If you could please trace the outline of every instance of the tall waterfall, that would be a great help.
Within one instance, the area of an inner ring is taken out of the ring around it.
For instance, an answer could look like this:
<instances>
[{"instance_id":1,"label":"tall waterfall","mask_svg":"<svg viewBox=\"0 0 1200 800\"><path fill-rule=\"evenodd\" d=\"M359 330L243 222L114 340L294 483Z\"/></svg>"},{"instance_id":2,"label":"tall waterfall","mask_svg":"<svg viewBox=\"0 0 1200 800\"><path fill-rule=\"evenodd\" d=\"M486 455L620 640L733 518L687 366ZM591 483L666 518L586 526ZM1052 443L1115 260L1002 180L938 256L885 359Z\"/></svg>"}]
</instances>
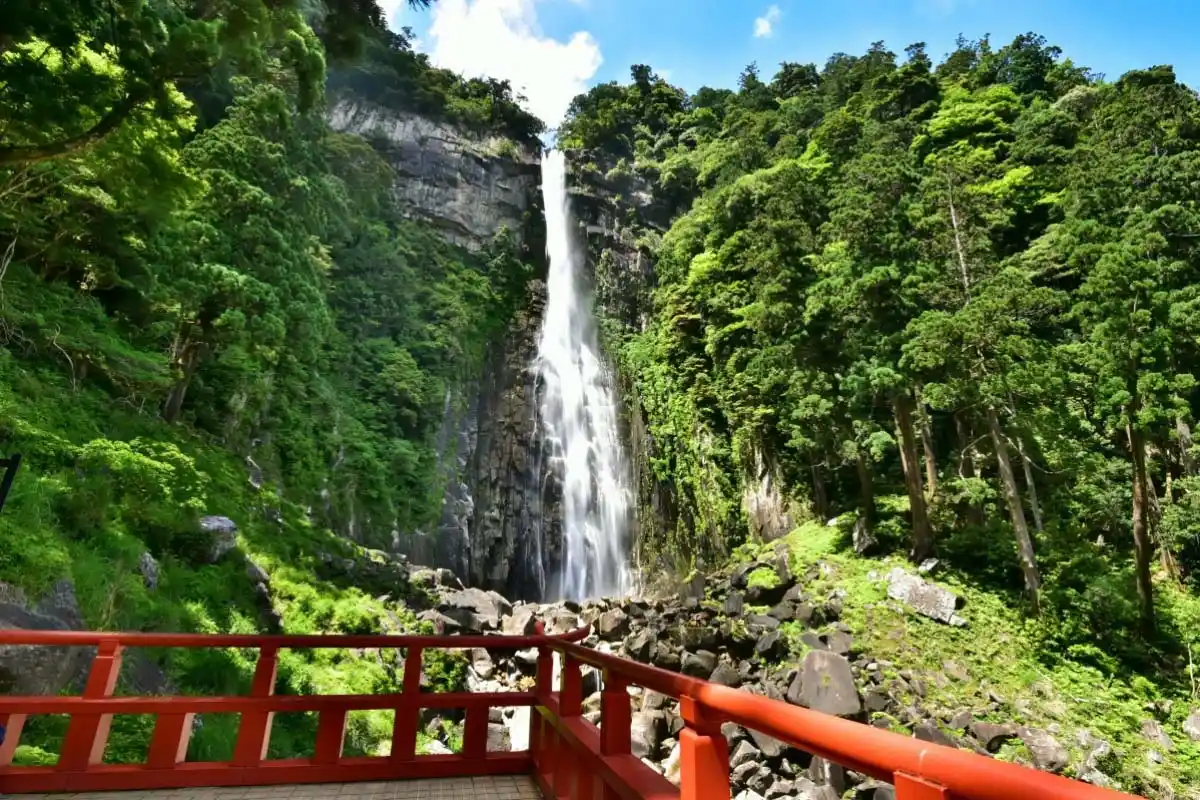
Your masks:
<instances>
[{"instance_id":1,"label":"tall waterfall","mask_svg":"<svg viewBox=\"0 0 1200 800\"><path fill-rule=\"evenodd\" d=\"M543 388L541 418L549 465L562 486L563 561L559 576L561 598L575 600L625 594L629 588L627 540L632 509L628 475L618 431L616 404L611 375L600 356L594 312L580 272L585 261L575 242L566 186L566 161L561 151L547 152L542 163L542 187L545 211L549 267L546 310L538 348L537 369Z\"/></svg>"}]
</instances>

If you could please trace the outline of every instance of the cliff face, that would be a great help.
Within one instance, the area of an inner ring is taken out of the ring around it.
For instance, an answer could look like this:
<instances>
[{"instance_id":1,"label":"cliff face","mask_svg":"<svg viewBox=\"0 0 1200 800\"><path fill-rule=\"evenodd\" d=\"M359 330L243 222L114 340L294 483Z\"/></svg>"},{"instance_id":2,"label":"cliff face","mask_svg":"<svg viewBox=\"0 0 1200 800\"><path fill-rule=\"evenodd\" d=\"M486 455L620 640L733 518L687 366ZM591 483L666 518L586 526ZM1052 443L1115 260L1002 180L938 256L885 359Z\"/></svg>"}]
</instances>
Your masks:
<instances>
[{"instance_id":1,"label":"cliff face","mask_svg":"<svg viewBox=\"0 0 1200 800\"><path fill-rule=\"evenodd\" d=\"M449 391L438 437L439 471L445 485L441 518L434 531L397 532L392 547L422 564L448 567L469 584L498 590L513 598L539 599L545 595L546 577L558 559L560 537L555 486L542 478L535 357L546 293L541 273L527 286L528 302L511 322L505 335L490 344L481 362L466 369L463 383ZM532 262L544 262L544 224L541 211L539 151L498 136L478 137L446 123L348 98L334 104L329 117L336 130L362 135L388 162L396 173L392 193L408 217L430 224L449 242L473 251L485 247L502 227L516 234Z\"/></svg>"},{"instance_id":2,"label":"cliff face","mask_svg":"<svg viewBox=\"0 0 1200 800\"><path fill-rule=\"evenodd\" d=\"M350 97L336 102L329 113L330 123L336 130L360 135L374 146L395 170L394 196L407 214L438 229L446 240L475 251L487 243L500 228L506 226L513 232L524 232L527 222L526 213L535 207L539 183L539 153L499 136L476 137L447 123L407 113L388 110Z\"/></svg>"}]
</instances>

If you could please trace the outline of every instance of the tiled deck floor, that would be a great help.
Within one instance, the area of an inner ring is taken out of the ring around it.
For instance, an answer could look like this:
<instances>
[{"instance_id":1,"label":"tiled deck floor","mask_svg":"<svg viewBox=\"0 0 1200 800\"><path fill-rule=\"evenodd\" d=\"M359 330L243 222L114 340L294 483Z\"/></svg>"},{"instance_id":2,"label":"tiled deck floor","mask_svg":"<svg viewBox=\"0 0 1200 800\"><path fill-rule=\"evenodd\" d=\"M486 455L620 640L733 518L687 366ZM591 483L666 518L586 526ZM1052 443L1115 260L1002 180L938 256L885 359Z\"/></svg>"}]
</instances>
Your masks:
<instances>
[{"instance_id":1,"label":"tiled deck floor","mask_svg":"<svg viewBox=\"0 0 1200 800\"><path fill-rule=\"evenodd\" d=\"M226 787L95 793L6 795L14 800L318 800L322 798L336 798L340 800L542 800L531 777L522 775L484 777L410 780L390 782L366 782L339 784L312 784L265 787L232 788Z\"/></svg>"}]
</instances>

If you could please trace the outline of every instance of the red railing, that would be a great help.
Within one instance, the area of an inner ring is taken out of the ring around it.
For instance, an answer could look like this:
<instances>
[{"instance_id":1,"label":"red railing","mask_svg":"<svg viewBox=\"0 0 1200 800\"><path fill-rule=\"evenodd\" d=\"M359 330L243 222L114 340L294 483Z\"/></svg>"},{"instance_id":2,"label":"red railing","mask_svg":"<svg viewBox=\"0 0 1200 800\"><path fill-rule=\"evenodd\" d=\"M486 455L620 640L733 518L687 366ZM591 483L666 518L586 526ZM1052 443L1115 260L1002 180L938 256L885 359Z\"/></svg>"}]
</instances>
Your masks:
<instances>
[{"instance_id":1,"label":"red railing","mask_svg":"<svg viewBox=\"0 0 1200 800\"><path fill-rule=\"evenodd\" d=\"M588 800L727 800L730 796L729 752L720 725L729 721L895 786L897 800L1118 800L1126 795L959 750L920 741L608 655L578 645L588 630L549 636L518 636L229 636L0 631L0 645L93 646L98 650L81 697L0 697L0 723L7 723L7 735L0 749L0 793L116 790L181 787L338 782L453 776L533 773L546 798ZM253 648L260 652L249 697L113 697L123 647L192 647ZM278 651L290 648L404 648L403 692L383 695L274 696ZM538 648L536 685L533 692L467 693L421 693L422 653L433 648L508 650ZM630 686L640 686L678 700L681 719L679 787L632 755ZM37 714L68 714L70 719L56 767L15 767L10 764L26 717ZM228 762L186 762L193 715L199 713L240 713L233 759ZM342 748L349 711L395 709L391 755L384 757L345 757ZM102 761L113 714L149 714L157 717L145 764L109 765ZM316 712L319 718L312 758L266 760L273 713ZM416 755L417 733L422 708L466 709L462 753L451 755ZM486 750L490 708L532 706L528 751L491 753ZM601 725L593 725L582 716L583 665L602 671ZM551 685L554 652L562 657L558 691Z\"/></svg>"}]
</instances>

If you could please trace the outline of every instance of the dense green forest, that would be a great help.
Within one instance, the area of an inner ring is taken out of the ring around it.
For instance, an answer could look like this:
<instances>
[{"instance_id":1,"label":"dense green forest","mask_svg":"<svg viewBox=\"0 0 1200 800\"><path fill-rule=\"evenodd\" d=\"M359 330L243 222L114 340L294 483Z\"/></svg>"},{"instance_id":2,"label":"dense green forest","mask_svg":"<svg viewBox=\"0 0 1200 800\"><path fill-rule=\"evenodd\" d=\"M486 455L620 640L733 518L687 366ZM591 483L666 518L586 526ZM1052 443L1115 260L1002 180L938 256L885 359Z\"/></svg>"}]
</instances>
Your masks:
<instances>
[{"instance_id":1,"label":"dense green forest","mask_svg":"<svg viewBox=\"0 0 1200 800\"><path fill-rule=\"evenodd\" d=\"M1193 438L1200 302L1200 101L1162 65L1105 81L1031 33L1001 47L966 39L937 66L919 43L899 58L879 42L862 56L833 55L823 67L785 62L768 82L753 64L742 73L737 91L703 89L691 96L637 66L628 85L603 84L576 99L558 137L575 155L583 178L653 188L655 204L633 220L639 247L658 260L649 329L627 328L616 337L619 359L648 423L655 476L674 491L678 518L642 543L652 551L704 561L726 552L746 534L741 493L767 466L789 487L800 516L852 513L862 533L919 561L935 554L969 568L978 581L1023 589L1027 611L1044 615L1048 645L1106 664L1158 654L1178 668L1200 644L1198 474ZM899 493L908 513L884 516L880 509ZM673 219L663 236L653 222Z\"/></svg>"},{"instance_id":2,"label":"dense green forest","mask_svg":"<svg viewBox=\"0 0 1200 800\"><path fill-rule=\"evenodd\" d=\"M372 3L330 4L328 13L303 15L298 4L240 0L227 3L17 3L0 34L0 449L26 459L0 520L0 578L36 600L58 579L70 578L87 626L97 629L247 632L265 629L254 585L236 559L205 566L213 543L197 522L205 514L236 519L246 555L271 575L271 598L285 631L370 632L417 627L394 581L328 574L318 556L343 552L342 534L376 548L437 518L441 497L434 440L449 388L478 371L484 347L521 305L532 269L513 232L499 231L491 247L468 253L400 215L388 190L395 176L364 139L331 131L324 116L328 92L371 92L393 106L528 144L542 129L503 82L464 79L430 66L402 34L388 32ZM341 655L288 654L281 691L372 691L395 685L396 667L364 658L348 670ZM254 665L235 652L163 662L168 680L190 692L244 689ZM136 758L150 719L119 718L109 758ZM231 745L234 720L216 718L196 733L192 757ZM352 723L351 748L368 749L389 738L385 722L372 713ZM292 753L291 731L308 747L313 720L286 719L274 735L273 752ZM24 741L49 742L62 731L55 718L38 718ZM463 673L457 661L434 673L456 686ZM153 581L139 569L147 552L158 563Z\"/></svg>"}]
</instances>

